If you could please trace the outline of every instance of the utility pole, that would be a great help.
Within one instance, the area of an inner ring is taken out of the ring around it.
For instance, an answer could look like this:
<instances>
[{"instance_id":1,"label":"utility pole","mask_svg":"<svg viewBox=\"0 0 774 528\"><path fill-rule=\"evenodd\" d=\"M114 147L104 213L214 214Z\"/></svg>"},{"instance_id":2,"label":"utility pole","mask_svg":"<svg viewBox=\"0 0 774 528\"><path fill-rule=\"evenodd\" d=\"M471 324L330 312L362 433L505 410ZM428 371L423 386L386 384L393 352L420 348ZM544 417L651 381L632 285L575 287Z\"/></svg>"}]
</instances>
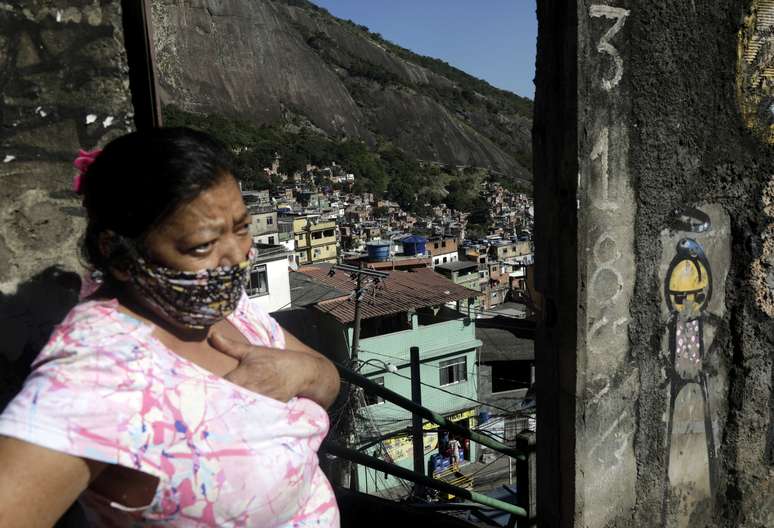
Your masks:
<instances>
[{"instance_id":1,"label":"utility pole","mask_svg":"<svg viewBox=\"0 0 774 528\"><path fill-rule=\"evenodd\" d=\"M361 303L365 296L365 288L369 285L364 283L364 277L377 282L386 279L389 275L388 273L366 269L361 261L357 267L345 264L337 264L331 267L330 275L332 276L338 271L349 273L356 280L356 286L353 293L355 306L353 328L353 337L350 352L352 370L358 371L361 319L362 315L361 308ZM342 436L350 447L355 448L357 437L356 421L355 417L360 404L360 388L347 385L347 399L344 410L345 414L342 418ZM340 468L338 475L339 485L358 491L358 472L357 465L352 463L344 463Z\"/></svg>"},{"instance_id":2,"label":"utility pole","mask_svg":"<svg viewBox=\"0 0 774 528\"><path fill-rule=\"evenodd\" d=\"M412 436L413 452L414 472L425 476L424 451L424 437L422 425L422 417L415 413L412 413ZM412 401L418 405L422 405L421 396L421 384L420 371L419 348L415 346L410 348L411 386ZM423 495L421 486L417 485L416 491L419 496Z\"/></svg>"},{"instance_id":3,"label":"utility pole","mask_svg":"<svg viewBox=\"0 0 774 528\"><path fill-rule=\"evenodd\" d=\"M354 320L353 337L351 351L351 359L355 370L357 369L358 353L360 337L361 307L360 305L362 290L363 262L360 260L357 273L355 295L355 305Z\"/></svg>"},{"instance_id":4,"label":"utility pole","mask_svg":"<svg viewBox=\"0 0 774 528\"><path fill-rule=\"evenodd\" d=\"M359 263L356 281L355 298L355 306L353 336L351 352L352 369L357 370L358 366L358 355L360 336L361 310L363 263L361 260ZM360 393L361 389L358 387L353 387L349 395L352 402L352 422L349 429L350 445L354 449L357 438L356 417L360 402ZM349 462L349 469L350 473L349 482L349 486L351 490L358 491L359 487L358 467L357 464Z\"/></svg>"}]
</instances>

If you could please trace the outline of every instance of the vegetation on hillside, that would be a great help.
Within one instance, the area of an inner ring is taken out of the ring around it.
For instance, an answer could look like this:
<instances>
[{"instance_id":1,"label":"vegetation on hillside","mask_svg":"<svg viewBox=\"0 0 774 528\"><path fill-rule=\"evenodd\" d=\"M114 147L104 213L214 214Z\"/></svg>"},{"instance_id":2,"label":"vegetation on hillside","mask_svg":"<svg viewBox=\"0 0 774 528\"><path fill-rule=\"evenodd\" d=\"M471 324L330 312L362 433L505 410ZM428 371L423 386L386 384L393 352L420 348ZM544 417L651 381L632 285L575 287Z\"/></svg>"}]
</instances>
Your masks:
<instances>
[{"instance_id":1,"label":"vegetation on hillside","mask_svg":"<svg viewBox=\"0 0 774 528\"><path fill-rule=\"evenodd\" d=\"M487 209L479 196L480 184L492 177L483 169L469 169L464 170L419 162L388 142L381 140L373 148L361 141L348 139L334 139L306 128L291 133L282 123L259 127L247 122L228 117L185 112L173 106L164 106L164 118L165 126L185 126L208 132L234 152L236 176L252 188L265 189L279 182L270 180L263 169L270 166L279 155L280 172L290 175L303 172L307 165L329 166L335 163L355 175L354 192L370 192L397 202L405 210L422 214L426 202L433 206L442 202L459 211L474 211Z\"/></svg>"}]
</instances>

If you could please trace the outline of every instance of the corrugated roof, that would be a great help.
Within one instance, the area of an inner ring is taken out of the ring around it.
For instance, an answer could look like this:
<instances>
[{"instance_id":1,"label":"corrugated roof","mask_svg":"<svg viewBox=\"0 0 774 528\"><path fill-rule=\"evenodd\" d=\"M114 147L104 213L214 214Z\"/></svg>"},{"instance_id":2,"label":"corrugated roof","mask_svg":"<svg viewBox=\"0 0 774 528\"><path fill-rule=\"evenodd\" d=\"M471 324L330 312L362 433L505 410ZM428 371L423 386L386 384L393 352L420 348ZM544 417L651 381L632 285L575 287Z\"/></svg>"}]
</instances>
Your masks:
<instances>
[{"instance_id":1,"label":"corrugated roof","mask_svg":"<svg viewBox=\"0 0 774 528\"><path fill-rule=\"evenodd\" d=\"M368 289L368 293L361 305L362 318L365 319L398 313L423 307L435 306L482 295L479 291L469 289L455 284L449 280L427 268L419 268L411 271L389 271L389 277L380 283L378 287ZM332 278L328 274L332 265L320 264L301 268L297 271L335 289L350 293L355 289L355 282L346 272L338 271ZM340 322L345 324L354 321L355 302L348 296L340 298L322 301L315 304L317 309L334 317Z\"/></svg>"},{"instance_id":2,"label":"corrugated roof","mask_svg":"<svg viewBox=\"0 0 774 528\"><path fill-rule=\"evenodd\" d=\"M304 307L312 305L322 301L333 299L337 299L348 295L348 291L342 291L331 286L315 280L309 276L296 272L291 272L289 276L291 303L293 307Z\"/></svg>"}]
</instances>

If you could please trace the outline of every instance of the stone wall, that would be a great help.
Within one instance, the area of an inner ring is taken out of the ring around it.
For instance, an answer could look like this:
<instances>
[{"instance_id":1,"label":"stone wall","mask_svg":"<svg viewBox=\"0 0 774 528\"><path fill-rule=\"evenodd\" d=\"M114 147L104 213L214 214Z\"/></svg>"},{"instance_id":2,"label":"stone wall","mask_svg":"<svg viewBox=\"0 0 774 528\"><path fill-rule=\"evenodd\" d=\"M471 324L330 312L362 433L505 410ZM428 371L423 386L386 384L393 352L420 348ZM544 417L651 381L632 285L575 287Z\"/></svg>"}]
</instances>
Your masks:
<instances>
[{"instance_id":1,"label":"stone wall","mask_svg":"<svg viewBox=\"0 0 774 528\"><path fill-rule=\"evenodd\" d=\"M539 2L540 31L534 140L536 147L536 264L547 307L537 346L540 418L538 424L540 515L549 526L774 526L774 491L772 367L774 356L772 222L774 91L774 4L771 0L635 1L623 0Z\"/></svg>"},{"instance_id":2,"label":"stone wall","mask_svg":"<svg viewBox=\"0 0 774 528\"><path fill-rule=\"evenodd\" d=\"M0 409L16 391L30 363L47 339L52 328L77 300L81 268L77 247L85 222L79 198L71 189L74 172L72 162L79 148L93 149L132 128L132 109L119 0L17 0L0 2L0 207L0 335L4 336L0 343Z\"/></svg>"}]
</instances>

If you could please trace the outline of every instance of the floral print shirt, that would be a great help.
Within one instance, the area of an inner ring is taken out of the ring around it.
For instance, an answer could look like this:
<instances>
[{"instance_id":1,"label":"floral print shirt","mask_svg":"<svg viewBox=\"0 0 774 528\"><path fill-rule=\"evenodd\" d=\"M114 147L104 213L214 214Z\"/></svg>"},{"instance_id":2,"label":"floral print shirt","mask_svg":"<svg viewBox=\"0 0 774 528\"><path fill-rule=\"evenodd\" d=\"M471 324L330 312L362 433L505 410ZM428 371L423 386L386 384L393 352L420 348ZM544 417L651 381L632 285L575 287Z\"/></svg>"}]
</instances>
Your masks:
<instances>
[{"instance_id":1,"label":"floral print shirt","mask_svg":"<svg viewBox=\"0 0 774 528\"><path fill-rule=\"evenodd\" d=\"M35 362L22 390L0 416L0 433L68 454L127 467L155 476L160 480L154 498L146 508L129 508L110 501L89 490L80 499L93 526L124 527L134 526L291 528L339 526L339 513L331 487L318 465L317 451L329 427L327 412L311 400L297 397L285 403L248 391L175 354L152 335L153 327L119 311L116 300L83 302L75 307L55 331ZM228 318L252 344L284 348L284 335L277 322L243 296L236 311Z\"/></svg>"}]
</instances>

